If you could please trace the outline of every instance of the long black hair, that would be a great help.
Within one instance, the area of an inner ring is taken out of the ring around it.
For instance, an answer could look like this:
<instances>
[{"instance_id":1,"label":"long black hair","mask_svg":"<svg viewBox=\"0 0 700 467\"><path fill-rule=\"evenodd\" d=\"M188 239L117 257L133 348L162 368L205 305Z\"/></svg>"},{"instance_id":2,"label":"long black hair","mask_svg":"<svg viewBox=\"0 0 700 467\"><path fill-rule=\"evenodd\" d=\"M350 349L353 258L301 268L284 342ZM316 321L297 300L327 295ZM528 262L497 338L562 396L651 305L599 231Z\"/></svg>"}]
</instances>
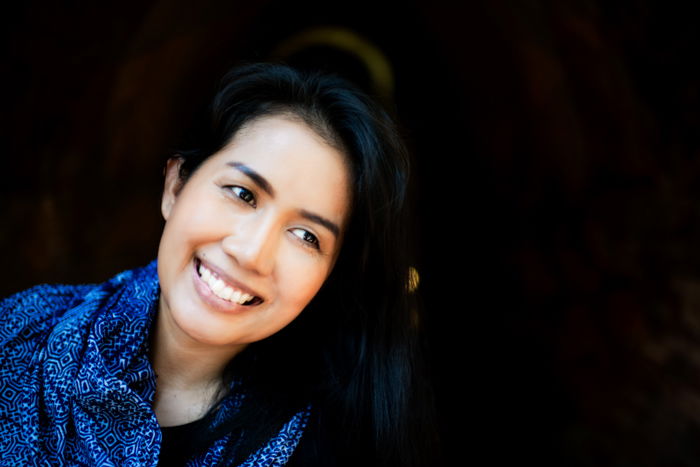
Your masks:
<instances>
[{"instance_id":1,"label":"long black hair","mask_svg":"<svg viewBox=\"0 0 700 467\"><path fill-rule=\"evenodd\" d=\"M228 365L226 378L240 382L246 395L240 411L225 423L202 433L199 442L204 447L227 432L236 440L225 457L227 465L236 465L266 441L296 412L311 406L310 422L290 463L305 465L426 465L425 455L435 440L432 422L431 401L420 357L418 334L418 309L408 284L411 260L407 206L409 157L394 121L368 97L342 78L324 73L301 71L282 64L250 64L235 68L225 76L209 110L208 125L187 150L178 151L183 160L180 175L184 182L205 159L223 148L245 124L264 116L283 115L303 121L329 144L345 154L351 171L352 210L337 263L318 294L296 320L273 336L249 346Z\"/></svg>"}]
</instances>

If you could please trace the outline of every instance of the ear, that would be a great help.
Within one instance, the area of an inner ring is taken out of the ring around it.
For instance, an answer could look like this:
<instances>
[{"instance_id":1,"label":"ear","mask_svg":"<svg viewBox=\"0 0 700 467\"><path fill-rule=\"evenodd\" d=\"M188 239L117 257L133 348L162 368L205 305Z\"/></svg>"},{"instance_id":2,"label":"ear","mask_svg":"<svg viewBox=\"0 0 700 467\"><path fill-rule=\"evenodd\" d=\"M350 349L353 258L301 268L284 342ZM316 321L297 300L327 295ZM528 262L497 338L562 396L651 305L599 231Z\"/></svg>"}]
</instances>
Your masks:
<instances>
[{"instance_id":1,"label":"ear","mask_svg":"<svg viewBox=\"0 0 700 467\"><path fill-rule=\"evenodd\" d=\"M180 168L183 162L182 157L176 156L168 159L164 172L165 177L164 188L161 204L161 211L164 218L167 221L169 217L183 183L182 179L180 177Z\"/></svg>"}]
</instances>

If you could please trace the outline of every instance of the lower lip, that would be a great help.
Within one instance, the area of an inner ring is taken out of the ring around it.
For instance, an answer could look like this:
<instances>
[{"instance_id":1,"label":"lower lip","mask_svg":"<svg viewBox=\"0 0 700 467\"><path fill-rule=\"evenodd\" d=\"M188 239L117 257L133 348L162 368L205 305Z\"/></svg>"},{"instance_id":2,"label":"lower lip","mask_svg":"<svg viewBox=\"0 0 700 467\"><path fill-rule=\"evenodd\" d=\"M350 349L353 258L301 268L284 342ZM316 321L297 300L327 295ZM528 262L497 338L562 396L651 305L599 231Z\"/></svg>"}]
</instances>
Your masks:
<instances>
[{"instance_id":1,"label":"lower lip","mask_svg":"<svg viewBox=\"0 0 700 467\"><path fill-rule=\"evenodd\" d=\"M230 301L225 300L217 296L202 279L199 275L197 269L197 261L193 261L193 275L194 287L202 301L212 308L218 311L231 314L241 313L250 308Z\"/></svg>"}]
</instances>

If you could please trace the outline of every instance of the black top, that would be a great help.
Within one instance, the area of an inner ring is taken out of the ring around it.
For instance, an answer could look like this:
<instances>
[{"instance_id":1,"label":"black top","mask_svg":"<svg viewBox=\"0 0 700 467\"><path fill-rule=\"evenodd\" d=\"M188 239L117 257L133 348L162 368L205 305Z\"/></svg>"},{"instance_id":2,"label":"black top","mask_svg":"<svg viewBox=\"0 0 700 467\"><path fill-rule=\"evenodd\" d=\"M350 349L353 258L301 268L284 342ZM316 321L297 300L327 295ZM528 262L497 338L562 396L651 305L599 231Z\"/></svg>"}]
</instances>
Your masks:
<instances>
[{"instance_id":1,"label":"black top","mask_svg":"<svg viewBox=\"0 0 700 467\"><path fill-rule=\"evenodd\" d=\"M158 466L161 467L184 467L187 461L191 458L194 453L192 451L194 447L192 442L203 427L201 427L205 419L201 419L182 425L167 427L161 427L162 437L162 441Z\"/></svg>"}]
</instances>

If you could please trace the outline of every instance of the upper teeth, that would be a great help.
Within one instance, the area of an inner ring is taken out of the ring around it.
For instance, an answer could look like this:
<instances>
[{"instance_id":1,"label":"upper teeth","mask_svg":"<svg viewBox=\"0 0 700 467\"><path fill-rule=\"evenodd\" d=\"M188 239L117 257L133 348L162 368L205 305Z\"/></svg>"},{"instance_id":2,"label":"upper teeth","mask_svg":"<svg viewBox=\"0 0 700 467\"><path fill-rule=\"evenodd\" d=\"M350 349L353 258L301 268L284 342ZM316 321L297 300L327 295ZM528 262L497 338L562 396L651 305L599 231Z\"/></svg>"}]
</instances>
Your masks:
<instances>
[{"instance_id":1,"label":"upper teeth","mask_svg":"<svg viewBox=\"0 0 700 467\"><path fill-rule=\"evenodd\" d=\"M253 299L255 297L243 292L228 285L211 271L201 264L200 263L198 270L202 279L209 287L216 296L225 300L234 302L242 305L243 304Z\"/></svg>"}]
</instances>

